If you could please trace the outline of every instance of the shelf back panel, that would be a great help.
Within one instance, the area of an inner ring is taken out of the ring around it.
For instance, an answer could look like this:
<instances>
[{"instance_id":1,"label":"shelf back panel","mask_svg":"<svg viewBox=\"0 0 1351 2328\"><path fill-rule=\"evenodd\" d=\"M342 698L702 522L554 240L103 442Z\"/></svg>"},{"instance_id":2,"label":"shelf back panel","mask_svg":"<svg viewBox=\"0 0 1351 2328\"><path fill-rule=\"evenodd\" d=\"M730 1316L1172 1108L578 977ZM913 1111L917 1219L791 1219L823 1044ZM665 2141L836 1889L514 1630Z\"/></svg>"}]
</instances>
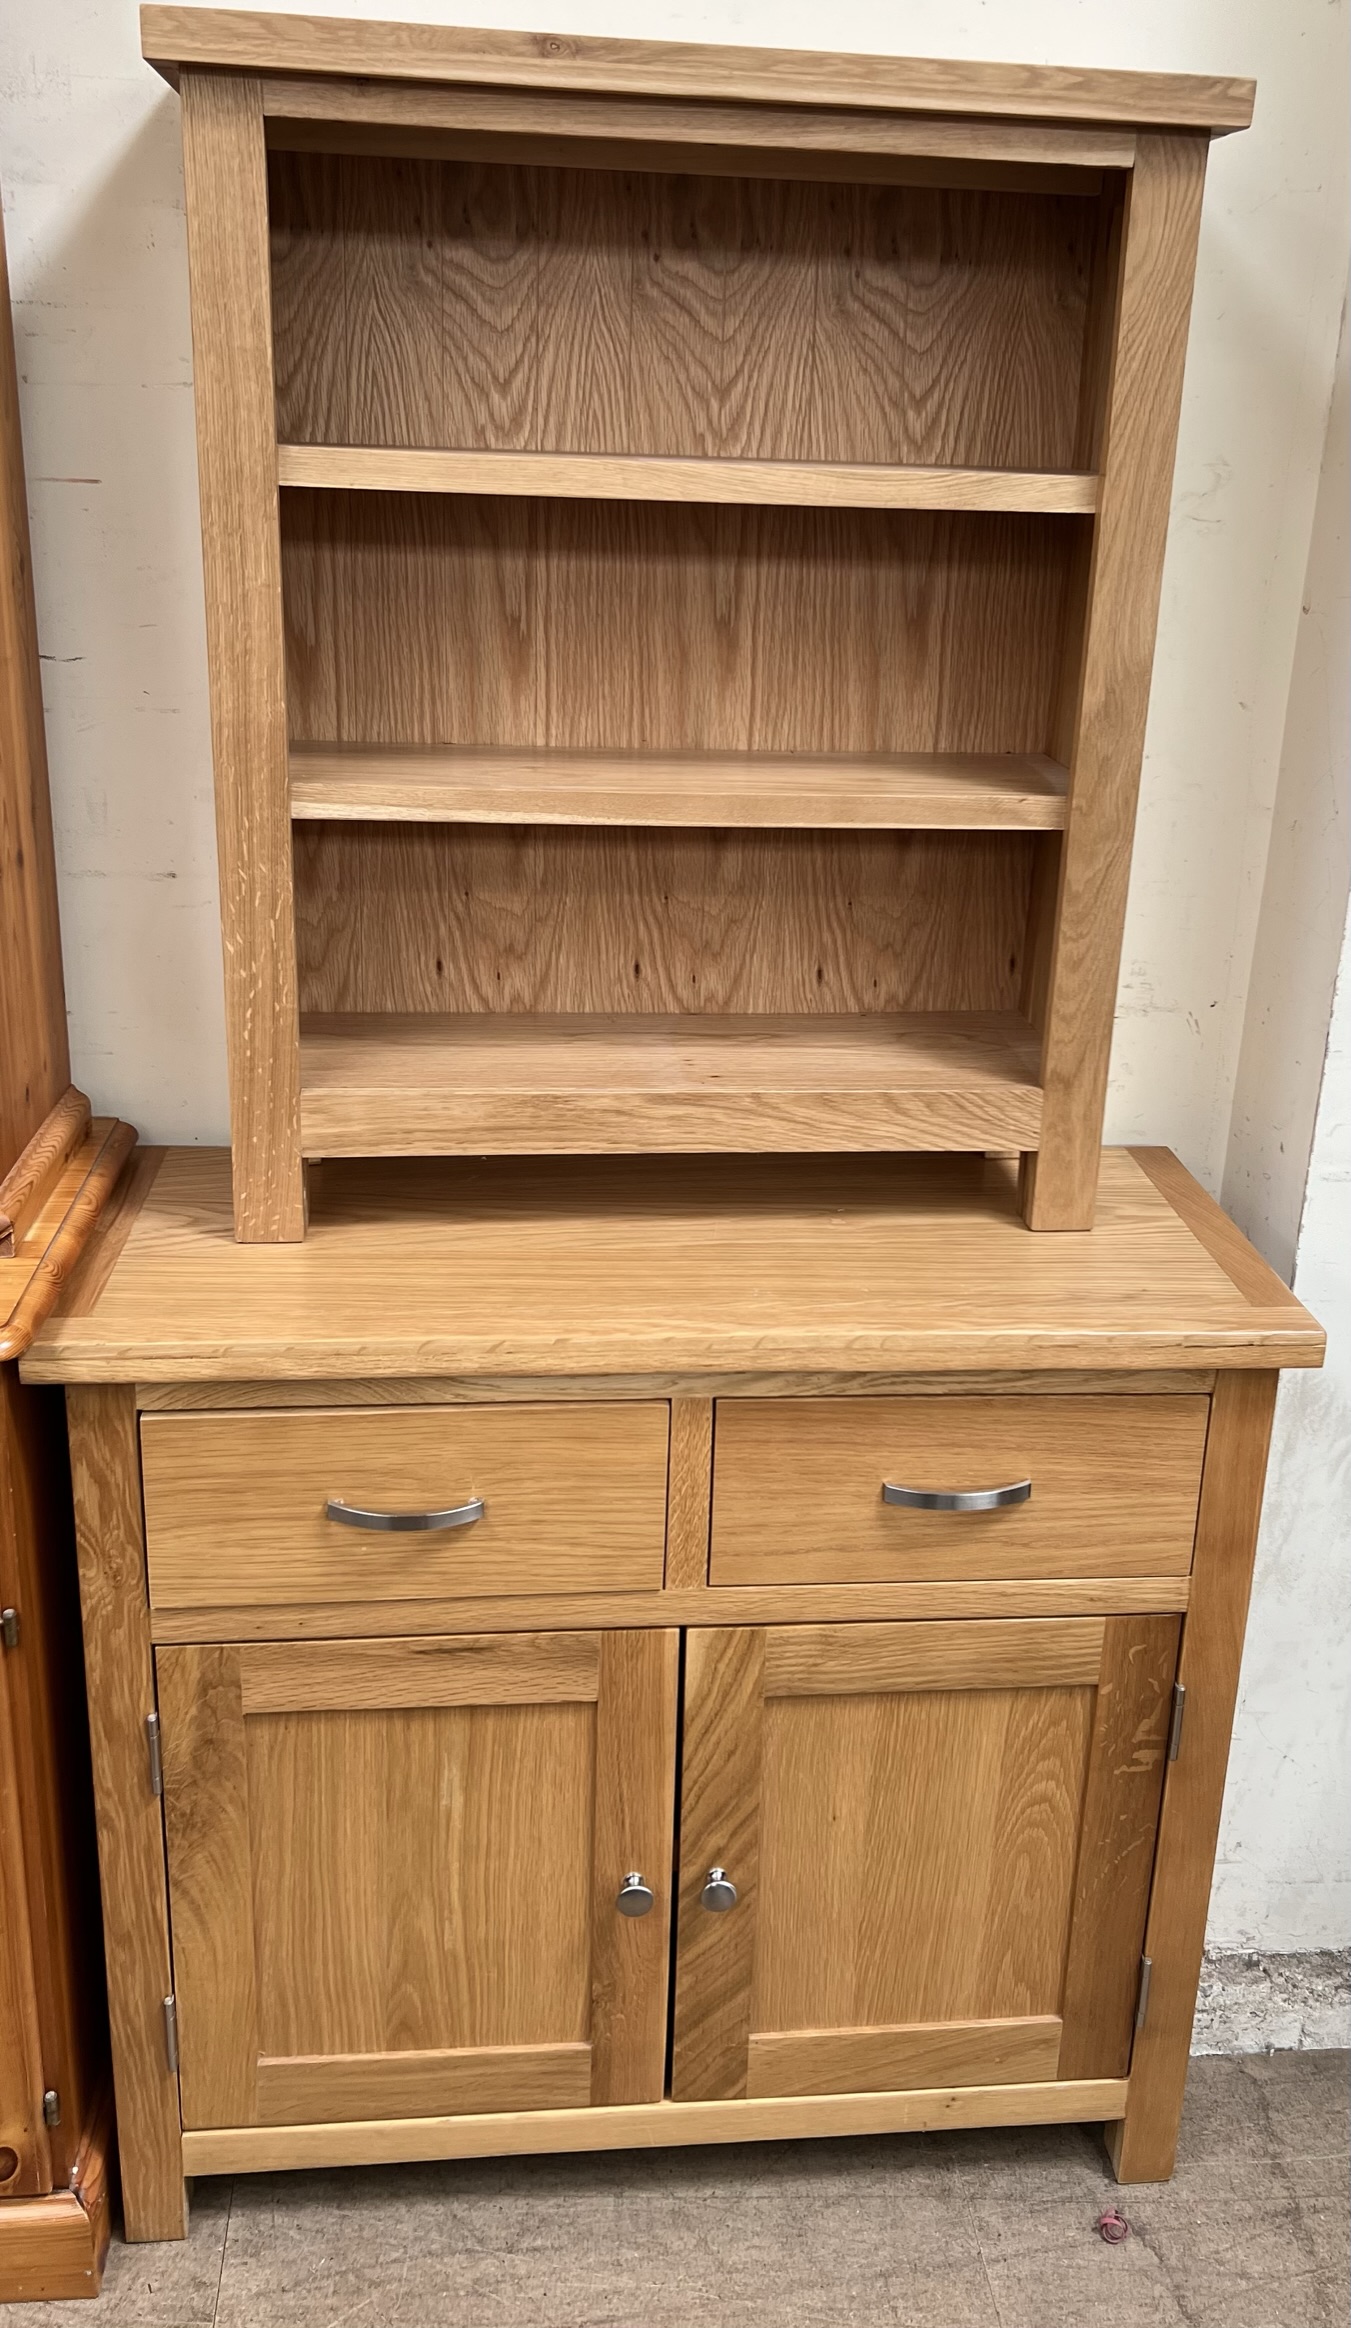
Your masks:
<instances>
[{"instance_id":1,"label":"shelf back panel","mask_svg":"<svg viewBox=\"0 0 1351 2328\"><path fill-rule=\"evenodd\" d=\"M290 726L293 742L783 752L1036 752L1051 749L1074 542L1085 519L1054 517L576 502L294 491L282 496L282 529Z\"/></svg>"},{"instance_id":2,"label":"shelf back panel","mask_svg":"<svg viewBox=\"0 0 1351 2328\"><path fill-rule=\"evenodd\" d=\"M325 825L296 828L297 967L303 1012L821 1014L1017 1010L1037 835L746 832L597 828Z\"/></svg>"},{"instance_id":3,"label":"shelf back panel","mask_svg":"<svg viewBox=\"0 0 1351 2328\"><path fill-rule=\"evenodd\" d=\"M278 441L347 444L923 464L1045 470L1073 468L1099 199L1065 194L748 179L277 151L268 157Z\"/></svg>"}]
</instances>

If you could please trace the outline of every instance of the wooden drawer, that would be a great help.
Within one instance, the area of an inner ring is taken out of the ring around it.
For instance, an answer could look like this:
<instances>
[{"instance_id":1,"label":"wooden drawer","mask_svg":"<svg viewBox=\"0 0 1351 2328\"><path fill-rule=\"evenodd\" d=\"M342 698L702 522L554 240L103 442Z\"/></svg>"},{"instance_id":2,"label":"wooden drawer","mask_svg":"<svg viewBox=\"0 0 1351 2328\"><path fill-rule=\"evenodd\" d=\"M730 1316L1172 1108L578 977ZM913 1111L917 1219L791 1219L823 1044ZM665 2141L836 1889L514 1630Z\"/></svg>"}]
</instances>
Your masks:
<instances>
[{"instance_id":1,"label":"wooden drawer","mask_svg":"<svg viewBox=\"0 0 1351 2328\"><path fill-rule=\"evenodd\" d=\"M710 1581L717 1586L1059 1576L1178 1576L1190 1569L1209 1401L1203 1396L1126 1394L719 1401L716 1412ZM925 1490L965 1491L990 1488L1031 1480L1030 1498L1011 1507L973 1512L902 1509L883 1502L883 1482Z\"/></svg>"},{"instance_id":2,"label":"wooden drawer","mask_svg":"<svg viewBox=\"0 0 1351 2328\"><path fill-rule=\"evenodd\" d=\"M663 1579L669 1410L665 1403L470 1407L146 1416L141 1435L150 1598L160 1607L452 1598L461 1595L660 1588ZM330 1497L361 1509L401 1513L453 1507L481 1497L485 1513L473 1523L409 1533L350 1527L325 1516Z\"/></svg>"}]
</instances>

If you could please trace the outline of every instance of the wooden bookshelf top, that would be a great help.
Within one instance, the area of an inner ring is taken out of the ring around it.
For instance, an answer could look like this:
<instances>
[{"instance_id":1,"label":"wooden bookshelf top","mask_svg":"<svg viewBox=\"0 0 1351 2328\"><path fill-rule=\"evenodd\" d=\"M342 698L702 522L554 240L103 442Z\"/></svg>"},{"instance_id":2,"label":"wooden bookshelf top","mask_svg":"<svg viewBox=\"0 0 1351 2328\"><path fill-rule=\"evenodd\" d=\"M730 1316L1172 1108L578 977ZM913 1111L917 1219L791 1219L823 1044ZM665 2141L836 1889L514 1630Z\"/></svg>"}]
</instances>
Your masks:
<instances>
[{"instance_id":1,"label":"wooden bookshelf top","mask_svg":"<svg viewBox=\"0 0 1351 2328\"><path fill-rule=\"evenodd\" d=\"M467 1397L504 1380L641 1376L661 1389L707 1376L802 1392L890 1374L1304 1366L1320 1364L1324 1337L1314 1320L1166 1149L1104 1152L1096 1228L1088 1234L1034 1235L1019 1220L1016 1158L580 1158L328 1163L312 1174L310 1233L302 1244L244 1247L232 1239L229 1154L192 1149L140 1152L131 1193L23 1364L26 1378L49 1382L370 1381L374 1398L394 1396L398 1379L443 1378Z\"/></svg>"},{"instance_id":2,"label":"wooden bookshelf top","mask_svg":"<svg viewBox=\"0 0 1351 2328\"><path fill-rule=\"evenodd\" d=\"M1220 134L1245 128L1252 118L1254 83L1232 77L871 56L397 23L216 8L151 5L141 9L142 50L148 61L174 83L182 66L248 72L704 100L738 100L801 107L854 106L877 112L1199 130Z\"/></svg>"}]
</instances>

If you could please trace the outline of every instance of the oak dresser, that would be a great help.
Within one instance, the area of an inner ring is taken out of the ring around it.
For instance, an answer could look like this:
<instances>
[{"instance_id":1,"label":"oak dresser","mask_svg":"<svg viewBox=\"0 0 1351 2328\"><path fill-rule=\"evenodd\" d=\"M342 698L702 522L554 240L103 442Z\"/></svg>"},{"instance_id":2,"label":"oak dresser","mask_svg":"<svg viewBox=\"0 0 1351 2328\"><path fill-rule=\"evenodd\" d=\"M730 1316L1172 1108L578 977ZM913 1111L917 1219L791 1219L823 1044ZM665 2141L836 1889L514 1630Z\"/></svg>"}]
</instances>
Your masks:
<instances>
[{"instance_id":1,"label":"oak dresser","mask_svg":"<svg viewBox=\"0 0 1351 2328\"><path fill-rule=\"evenodd\" d=\"M1173 2160L1278 1368L1321 1362L1317 1325L1166 1150L1105 1151L1092 1233L1038 1238L1022 1226L1016 1157L348 1161L315 1169L304 1244L236 1243L225 1152L142 1150L102 1231L23 1365L31 1382L67 1385L126 2221L132 2239L182 2234L185 2175L308 2165L1047 2120L1102 2121L1122 2180L1167 2177Z\"/></svg>"}]
</instances>

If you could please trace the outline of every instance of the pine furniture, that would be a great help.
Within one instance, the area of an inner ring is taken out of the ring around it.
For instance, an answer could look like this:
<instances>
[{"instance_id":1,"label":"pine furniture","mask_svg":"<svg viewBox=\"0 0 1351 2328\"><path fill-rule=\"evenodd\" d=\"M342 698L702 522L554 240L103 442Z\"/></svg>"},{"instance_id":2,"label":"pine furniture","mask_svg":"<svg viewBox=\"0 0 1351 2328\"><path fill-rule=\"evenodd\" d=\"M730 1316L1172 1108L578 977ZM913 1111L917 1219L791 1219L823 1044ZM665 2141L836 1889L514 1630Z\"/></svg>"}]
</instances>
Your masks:
<instances>
[{"instance_id":1,"label":"pine furniture","mask_svg":"<svg viewBox=\"0 0 1351 2328\"><path fill-rule=\"evenodd\" d=\"M229 1046L236 1235L250 1243L303 1237L307 1158L420 1154L951 1150L1020 1152L1024 1218L1038 1230L1090 1227L1208 139L1247 125L1253 87L1242 81L640 43L157 6L142 9L144 53L179 87L182 109Z\"/></svg>"},{"instance_id":2,"label":"pine furniture","mask_svg":"<svg viewBox=\"0 0 1351 2328\"><path fill-rule=\"evenodd\" d=\"M132 2239L182 2234L185 2175L452 2156L1057 2120L1103 2121L1123 2181L1168 2175L1182 2098L1277 1369L1321 1362L1317 1325L1166 1150L1107 1151L1091 1236L1030 1238L1021 1224L1017 1158L587 1158L327 1162L315 1175L305 1243L260 1250L233 1240L226 1153L140 1151L117 1209L23 1363L31 1383L67 1386L126 2222Z\"/></svg>"},{"instance_id":3,"label":"pine furniture","mask_svg":"<svg viewBox=\"0 0 1351 2328\"><path fill-rule=\"evenodd\" d=\"M60 1393L21 1386L16 1363L53 1305L110 1197L135 1135L115 1119L95 1118L70 1079L38 651L8 279L0 230L0 812L0 2301L97 2294L108 2240L111 2101L69 1476Z\"/></svg>"}]
</instances>

